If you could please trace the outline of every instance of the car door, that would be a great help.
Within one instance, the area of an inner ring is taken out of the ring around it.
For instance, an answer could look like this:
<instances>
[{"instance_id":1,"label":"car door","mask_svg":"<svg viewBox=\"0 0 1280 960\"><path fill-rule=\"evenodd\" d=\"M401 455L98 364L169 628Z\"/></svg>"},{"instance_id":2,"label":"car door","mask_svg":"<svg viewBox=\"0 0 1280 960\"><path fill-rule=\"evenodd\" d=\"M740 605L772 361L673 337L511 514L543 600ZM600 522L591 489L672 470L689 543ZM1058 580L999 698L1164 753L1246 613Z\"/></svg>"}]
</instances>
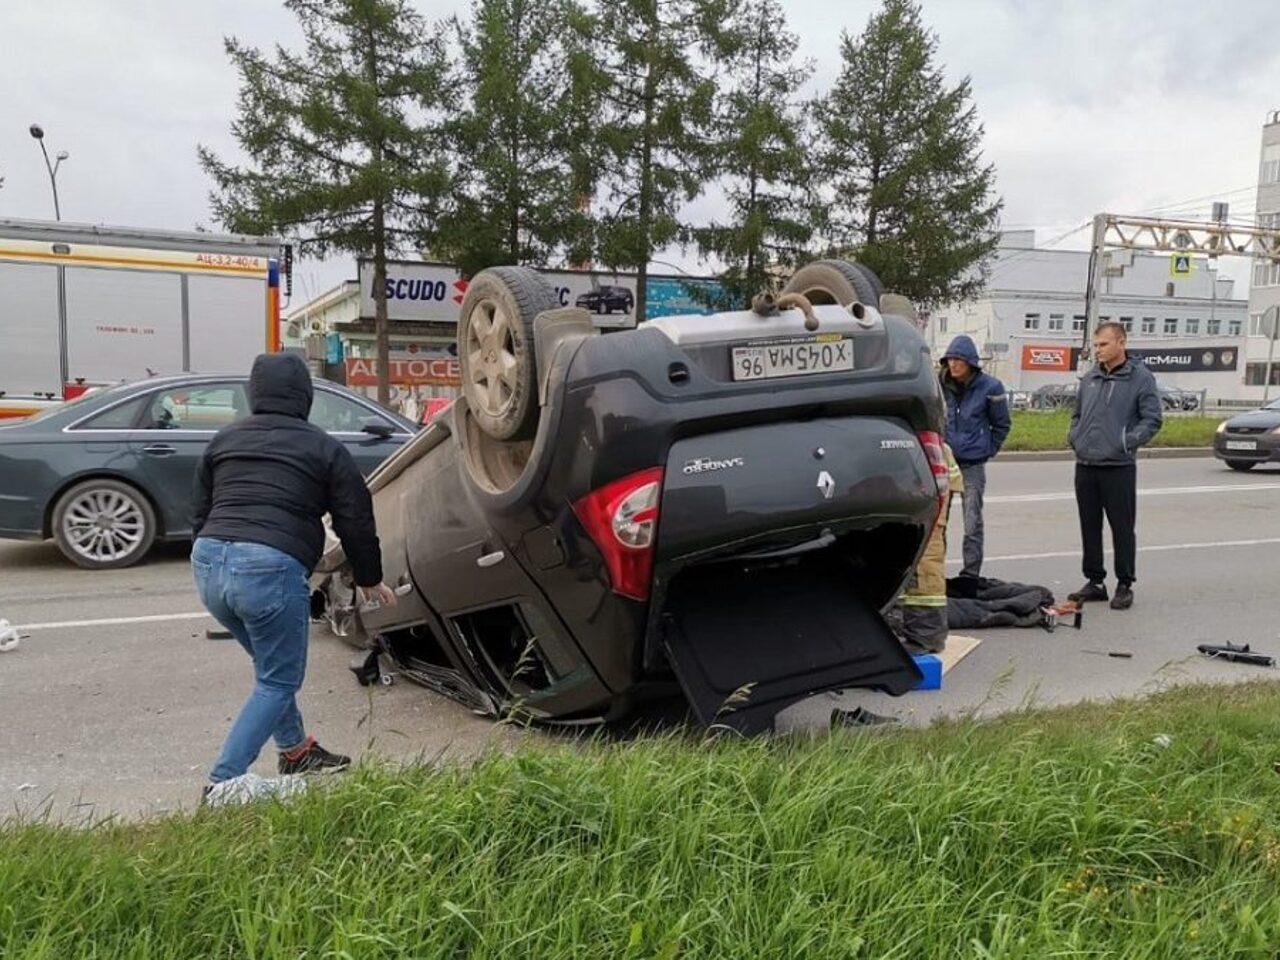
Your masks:
<instances>
[{"instance_id":1,"label":"car door","mask_svg":"<svg viewBox=\"0 0 1280 960\"><path fill-rule=\"evenodd\" d=\"M160 508L166 537L179 538L190 535L194 476L198 462L216 431L249 413L244 381L223 380L171 385L154 391L147 400L131 444L149 491Z\"/></svg>"},{"instance_id":2,"label":"car door","mask_svg":"<svg viewBox=\"0 0 1280 960\"><path fill-rule=\"evenodd\" d=\"M324 430L344 444L356 461L363 475L367 477L389 456L412 436L403 426L371 405L366 405L355 399L317 385L310 415L310 422ZM389 431L387 436L380 436L364 431L364 425L371 421L381 424Z\"/></svg>"}]
</instances>

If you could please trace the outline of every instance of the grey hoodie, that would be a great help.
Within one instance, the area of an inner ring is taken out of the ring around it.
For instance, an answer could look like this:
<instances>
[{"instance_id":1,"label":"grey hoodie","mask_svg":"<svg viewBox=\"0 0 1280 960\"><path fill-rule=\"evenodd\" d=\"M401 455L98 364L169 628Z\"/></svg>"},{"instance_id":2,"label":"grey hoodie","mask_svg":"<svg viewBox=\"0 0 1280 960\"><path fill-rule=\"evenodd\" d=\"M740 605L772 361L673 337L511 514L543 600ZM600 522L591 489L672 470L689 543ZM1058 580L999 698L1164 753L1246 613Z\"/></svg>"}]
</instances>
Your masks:
<instances>
[{"instance_id":1,"label":"grey hoodie","mask_svg":"<svg viewBox=\"0 0 1280 960\"><path fill-rule=\"evenodd\" d=\"M1162 405L1154 376L1140 360L1130 356L1120 368L1107 373L1099 363L1081 378L1073 410L1068 440L1080 463L1088 465L1121 465L1133 463L1137 449L1151 440L1162 427Z\"/></svg>"}]
</instances>

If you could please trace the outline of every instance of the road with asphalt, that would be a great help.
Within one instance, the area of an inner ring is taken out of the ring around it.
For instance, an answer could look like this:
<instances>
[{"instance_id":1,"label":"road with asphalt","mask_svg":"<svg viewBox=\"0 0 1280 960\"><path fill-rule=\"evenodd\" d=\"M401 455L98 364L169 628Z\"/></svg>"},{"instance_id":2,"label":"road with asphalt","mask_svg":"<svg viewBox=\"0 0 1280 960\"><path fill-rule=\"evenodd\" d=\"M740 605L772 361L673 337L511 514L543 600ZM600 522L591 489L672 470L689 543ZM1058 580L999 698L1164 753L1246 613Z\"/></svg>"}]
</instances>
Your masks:
<instances>
[{"instance_id":1,"label":"road with asphalt","mask_svg":"<svg viewBox=\"0 0 1280 960\"><path fill-rule=\"evenodd\" d=\"M0 814L48 812L59 819L144 815L193 806L205 772L251 682L246 658L233 641L207 639L208 620L195 597L183 547L163 546L145 564L125 571L89 572L70 567L51 544L0 543L0 614L27 635L16 651L0 654ZM989 714L1030 703L1051 704L1135 694L1191 680L1232 681L1269 674L1257 668L1212 662L1195 655L1197 642L1243 641L1280 656L1280 601L1273 587L1280 559L1280 470L1235 474L1210 458L1144 461L1139 467L1137 603L1130 612L1088 607L1082 630L1005 629L977 632L981 645L947 675L943 689L893 698L865 691L817 696L782 713L782 730L825 729L833 707L858 705L914 724L957 713ZM328 748L400 762L474 756L487 748L505 749L525 734L474 716L466 709L404 681L387 688L361 688L348 670L357 653L319 627L313 631L309 675L300 701L309 726ZM1043 584L1062 597L1080 584L1078 533L1069 461L997 463L988 468L986 576ZM958 504L954 506L950 554L959 556L961 522ZM275 755L268 750L255 769L270 775ZM1132 659L1111 659L1089 651L1130 651Z\"/></svg>"}]
</instances>

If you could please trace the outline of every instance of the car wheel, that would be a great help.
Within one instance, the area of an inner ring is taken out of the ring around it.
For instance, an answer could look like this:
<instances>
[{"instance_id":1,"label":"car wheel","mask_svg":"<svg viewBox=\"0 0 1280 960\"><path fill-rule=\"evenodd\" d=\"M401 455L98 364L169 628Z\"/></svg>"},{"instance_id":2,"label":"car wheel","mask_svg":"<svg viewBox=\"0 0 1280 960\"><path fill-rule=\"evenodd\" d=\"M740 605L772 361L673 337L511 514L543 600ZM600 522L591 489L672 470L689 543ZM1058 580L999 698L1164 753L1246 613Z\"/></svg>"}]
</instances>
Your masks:
<instances>
[{"instance_id":1,"label":"car wheel","mask_svg":"<svg viewBox=\"0 0 1280 960\"><path fill-rule=\"evenodd\" d=\"M535 433L538 415L537 392L537 367L533 336L533 322L538 314L559 307L552 285L536 271L522 267L505 266L485 269L471 281L463 301L458 324L458 334L462 387L467 403L484 432L496 440L526 439Z\"/></svg>"},{"instance_id":2,"label":"car wheel","mask_svg":"<svg viewBox=\"0 0 1280 960\"><path fill-rule=\"evenodd\" d=\"M55 505L52 520L54 538L61 552L75 564L87 569L116 569L134 565L145 556L154 542L157 526L154 510L145 496L136 488L127 483L106 479L94 479L77 484L65 492Z\"/></svg>"},{"instance_id":3,"label":"car wheel","mask_svg":"<svg viewBox=\"0 0 1280 960\"><path fill-rule=\"evenodd\" d=\"M855 301L878 308L879 297L874 287L860 266L849 261L835 260L822 260L800 267L792 276L784 288L782 293L799 293L815 305L832 304L847 306Z\"/></svg>"},{"instance_id":4,"label":"car wheel","mask_svg":"<svg viewBox=\"0 0 1280 960\"><path fill-rule=\"evenodd\" d=\"M1226 460L1226 465L1233 470L1244 472L1251 470L1255 465L1253 461L1230 460Z\"/></svg>"}]
</instances>

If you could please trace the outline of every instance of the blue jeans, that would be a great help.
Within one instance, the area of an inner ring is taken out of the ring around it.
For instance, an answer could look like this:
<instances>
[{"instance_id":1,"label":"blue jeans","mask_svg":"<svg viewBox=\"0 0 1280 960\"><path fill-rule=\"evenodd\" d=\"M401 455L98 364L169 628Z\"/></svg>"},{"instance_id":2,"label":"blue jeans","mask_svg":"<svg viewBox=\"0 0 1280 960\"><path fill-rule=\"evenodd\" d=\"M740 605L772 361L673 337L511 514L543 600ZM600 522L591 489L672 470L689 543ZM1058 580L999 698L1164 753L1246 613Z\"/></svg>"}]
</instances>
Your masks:
<instances>
[{"instance_id":1,"label":"blue jeans","mask_svg":"<svg viewBox=\"0 0 1280 960\"><path fill-rule=\"evenodd\" d=\"M964 534L962 551L963 561L961 576L979 578L983 560L984 544L983 502L986 482L984 462L960 467L964 485L962 497Z\"/></svg>"},{"instance_id":2,"label":"blue jeans","mask_svg":"<svg viewBox=\"0 0 1280 960\"><path fill-rule=\"evenodd\" d=\"M205 607L236 639L253 660L255 686L232 727L209 778L215 783L245 774L256 759L269 738L273 738L283 752L301 746L307 739L295 697L304 680L310 620L308 572L300 561L267 545L199 538L193 546L191 561L197 590Z\"/></svg>"}]
</instances>

